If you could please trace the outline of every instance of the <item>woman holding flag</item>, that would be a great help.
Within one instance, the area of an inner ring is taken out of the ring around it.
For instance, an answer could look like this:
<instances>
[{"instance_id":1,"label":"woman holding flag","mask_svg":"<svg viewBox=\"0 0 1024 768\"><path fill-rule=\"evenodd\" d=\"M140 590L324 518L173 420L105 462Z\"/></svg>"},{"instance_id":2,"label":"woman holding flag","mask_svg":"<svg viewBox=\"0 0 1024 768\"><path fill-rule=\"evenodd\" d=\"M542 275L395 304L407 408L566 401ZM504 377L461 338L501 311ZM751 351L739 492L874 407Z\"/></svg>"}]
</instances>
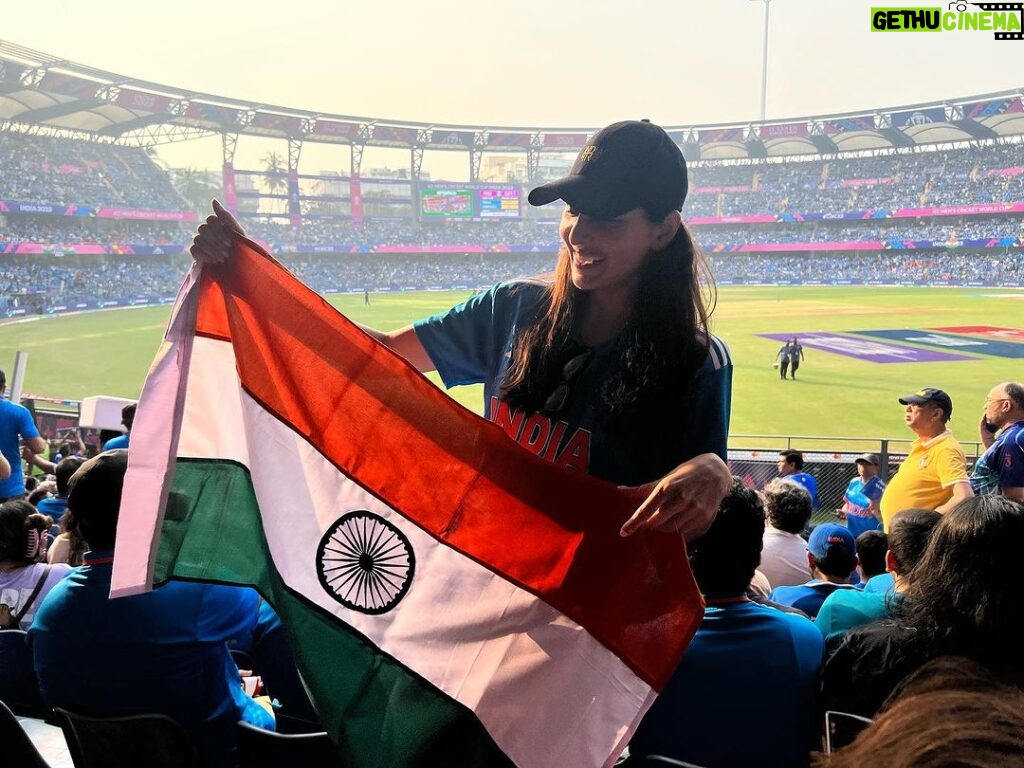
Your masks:
<instances>
[{"instance_id":1,"label":"woman holding flag","mask_svg":"<svg viewBox=\"0 0 1024 768\"><path fill-rule=\"evenodd\" d=\"M725 345L707 331L713 285L704 261L682 221L680 211L687 192L687 168L680 149L663 129L644 120L612 123L590 139L566 177L533 189L528 198L533 205L566 202L559 227L561 244L553 282L504 282L452 309L391 332L363 329L423 372L437 370L446 386L484 383L485 415L525 448L569 470L583 471L623 486L639 487L646 497L622 528L624 537L642 529L680 532L689 540L706 532L732 481L725 463L733 366ZM214 201L214 212L200 228L190 251L197 261L219 263L230 257L235 234L245 234L232 215Z\"/></svg>"}]
</instances>

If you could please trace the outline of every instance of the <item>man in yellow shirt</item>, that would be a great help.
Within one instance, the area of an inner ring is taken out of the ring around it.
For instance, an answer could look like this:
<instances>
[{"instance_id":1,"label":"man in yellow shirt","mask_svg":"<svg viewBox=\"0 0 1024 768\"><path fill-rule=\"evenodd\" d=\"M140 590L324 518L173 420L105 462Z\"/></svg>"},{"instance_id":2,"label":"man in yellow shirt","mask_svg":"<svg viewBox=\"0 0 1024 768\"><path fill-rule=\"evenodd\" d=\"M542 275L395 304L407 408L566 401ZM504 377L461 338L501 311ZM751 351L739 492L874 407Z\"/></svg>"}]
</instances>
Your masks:
<instances>
[{"instance_id":1,"label":"man in yellow shirt","mask_svg":"<svg viewBox=\"0 0 1024 768\"><path fill-rule=\"evenodd\" d=\"M947 425L952 413L952 402L948 394L936 388L926 388L898 399L905 408L905 423L918 436L911 445L909 454L887 486L880 503L884 528L888 531L890 521L896 513L906 509L932 509L943 514L961 501L974 495L970 485L964 452Z\"/></svg>"}]
</instances>

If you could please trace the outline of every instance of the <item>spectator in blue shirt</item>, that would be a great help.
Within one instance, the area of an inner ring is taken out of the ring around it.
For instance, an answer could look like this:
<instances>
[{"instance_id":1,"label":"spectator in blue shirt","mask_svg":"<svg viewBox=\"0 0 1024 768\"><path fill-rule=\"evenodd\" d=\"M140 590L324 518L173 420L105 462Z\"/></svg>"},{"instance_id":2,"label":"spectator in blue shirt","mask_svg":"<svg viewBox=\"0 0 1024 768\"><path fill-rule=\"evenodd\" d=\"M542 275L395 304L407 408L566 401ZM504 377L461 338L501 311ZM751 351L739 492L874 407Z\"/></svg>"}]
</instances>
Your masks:
<instances>
[{"instance_id":1,"label":"spectator in blue shirt","mask_svg":"<svg viewBox=\"0 0 1024 768\"><path fill-rule=\"evenodd\" d=\"M816 616L822 604L829 595L838 590L857 590L849 581L857 565L856 542L846 527L831 523L819 525L812 531L808 541L808 563L812 579L804 584L796 586L784 586L774 589L769 596L770 600L799 609L812 618Z\"/></svg>"},{"instance_id":2,"label":"spectator in blue shirt","mask_svg":"<svg viewBox=\"0 0 1024 768\"><path fill-rule=\"evenodd\" d=\"M807 618L751 602L744 593L759 563L765 515L757 494L736 478L708 533L690 545L690 563L706 602L705 617L677 670L642 721L629 746L632 761L655 754L717 768L798 768L808 766L809 753L819 742L819 679L824 639Z\"/></svg>"},{"instance_id":3,"label":"spectator in blue shirt","mask_svg":"<svg viewBox=\"0 0 1024 768\"><path fill-rule=\"evenodd\" d=\"M67 496L71 477L85 461L83 457L73 456L62 459L56 466L54 473L55 474L57 495L39 501L36 506L40 513L51 517L54 524L58 526L67 509Z\"/></svg>"},{"instance_id":4,"label":"spectator in blue shirt","mask_svg":"<svg viewBox=\"0 0 1024 768\"><path fill-rule=\"evenodd\" d=\"M880 473L880 457L873 453L864 453L855 460L857 476L850 481L844 494L842 507L836 510L837 517L846 520L846 524L855 538L867 531L882 530L881 512L879 506L886 484Z\"/></svg>"},{"instance_id":5,"label":"spectator in blue shirt","mask_svg":"<svg viewBox=\"0 0 1024 768\"><path fill-rule=\"evenodd\" d=\"M195 739L205 767L232 768L236 765L235 727L238 720L273 729L273 716L245 693L228 647L259 655L258 646L267 633L284 633L278 618L268 614L257 592L247 588L171 581L150 592L109 600L113 553L123 480L127 467L127 451L105 452L85 462L72 478L68 498L70 519L91 547L83 564L49 593L36 613L29 637L41 690L46 704L93 716L113 716L153 712L165 714L180 722ZM275 660L278 666L294 669L290 653ZM272 671L263 671L269 688L273 689Z\"/></svg>"},{"instance_id":6,"label":"spectator in blue shirt","mask_svg":"<svg viewBox=\"0 0 1024 768\"><path fill-rule=\"evenodd\" d=\"M777 466L781 478L789 482L797 483L806 489L811 497L813 512L819 508L819 502L816 482L813 476L803 471L804 461L803 454L799 451L788 449L779 453L780 457Z\"/></svg>"},{"instance_id":7,"label":"spectator in blue shirt","mask_svg":"<svg viewBox=\"0 0 1024 768\"><path fill-rule=\"evenodd\" d=\"M103 445L103 451L119 449L125 449L129 448L130 436L137 405L136 403L131 403L121 408L122 424L125 429L125 434L107 440Z\"/></svg>"},{"instance_id":8,"label":"spectator in blue shirt","mask_svg":"<svg viewBox=\"0 0 1024 768\"><path fill-rule=\"evenodd\" d=\"M895 514L887 538L888 548L884 555L888 589L881 589L883 576L877 576L867 582L876 586L872 589L854 590L841 590L829 595L820 608L815 623L828 641L856 627L892 616L902 596L910 587L915 567L923 555L933 530L941 518L940 514L932 510L910 509ZM858 546L864 536L887 536L880 532L867 532L858 539Z\"/></svg>"},{"instance_id":9,"label":"spectator in blue shirt","mask_svg":"<svg viewBox=\"0 0 1024 768\"><path fill-rule=\"evenodd\" d=\"M887 534L879 529L865 532L856 537L856 550L858 561L855 583L862 588L873 578L886 574L886 554L889 548Z\"/></svg>"},{"instance_id":10,"label":"spectator in blue shirt","mask_svg":"<svg viewBox=\"0 0 1024 768\"><path fill-rule=\"evenodd\" d=\"M6 387L6 374L0 369L0 452L3 456L8 471L3 473L4 466L0 465L0 502L22 498L25 494L24 474L20 458L19 440L24 440L25 444L34 455L46 451L46 444L40 435L29 411L23 406L3 398Z\"/></svg>"},{"instance_id":11,"label":"spectator in blue shirt","mask_svg":"<svg viewBox=\"0 0 1024 768\"><path fill-rule=\"evenodd\" d=\"M976 463L970 479L975 494L997 493L1019 502L1024 502L1024 386L1015 382L1005 382L994 387L986 397L984 410L979 427L979 437L986 450Z\"/></svg>"}]
</instances>

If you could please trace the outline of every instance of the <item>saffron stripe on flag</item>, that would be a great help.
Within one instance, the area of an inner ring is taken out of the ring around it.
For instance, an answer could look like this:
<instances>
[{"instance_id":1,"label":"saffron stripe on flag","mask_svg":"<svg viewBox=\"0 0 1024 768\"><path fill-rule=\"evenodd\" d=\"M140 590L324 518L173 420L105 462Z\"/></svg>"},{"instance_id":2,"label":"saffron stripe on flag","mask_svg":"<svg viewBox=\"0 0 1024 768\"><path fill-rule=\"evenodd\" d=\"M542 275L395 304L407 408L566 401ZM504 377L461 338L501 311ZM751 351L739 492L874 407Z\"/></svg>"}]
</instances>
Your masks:
<instances>
[{"instance_id":1,"label":"saffron stripe on flag","mask_svg":"<svg viewBox=\"0 0 1024 768\"><path fill-rule=\"evenodd\" d=\"M429 703L438 732L386 734L362 703L317 682L313 694L335 737L361 743L354 753L360 765L410 764L396 743L406 743L412 757L448 739L450 726L473 742L473 757L421 764L487 764L496 745L523 766L611 764L657 690L672 673L703 613L679 537L646 533L623 541L617 529L643 496L564 471L522 450L497 428L454 403L399 358L363 333L249 242L239 242L229 267L194 269L182 290L160 354L143 389L122 505L111 595L134 594L150 587L154 575L254 584L265 592L288 624L304 676L317 677L319 654L311 644L321 628L370 648L361 697L383 703L382 722L394 723L409 695ZM327 579L311 585L311 546L347 519L355 502L428 555L401 589L413 611L351 616L352 604L331 605ZM188 484L188 453L237 470L226 487L208 479ZM500 608L494 630L475 600ZM233 512L248 494L251 521ZM349 494L331 483L353 480ZM374 744L391 756L375 762ZM456 614L469 607L468 621L458 622ZM444 581L444 569L460 576ZM565 734L565 723L582 723Z\"/></svg>"},{"instance_id":2,"label":"saffron stripe on flag","mask_svg":"<svg viewBox=\"0 0 1024 768\"><path fill-rule=\"evenodd\" d=\"M195 499L203 514L193 512L190 535L198 539L186 560L180 551L173 552L174 575L250 584L263 575L225 572L219 542L231 542L237 525L263 528L272 565L288 589L342 620L382 650L473 711L505 751L514 754L523 732L532 734L553 756L593 749L593 765L612 752L653 701L652 689L582 628L539 599L434 538L341 473L299 435L230 383L235 369L230 344L202 337L195 341L178 453L182 455L174 482L193 459L252 463L252 481L261 509L290 509L289 515L251 513L252 519L236 520L238 501L219 497L216 486L192 485L172 498ZM400 610L371 616L342 606L326 591L317 574L317 548L325 532L346 510L365 510L391 522L405 534L420 563ZM562 688L563 704L571 710L604 713L570 723L552 721L539 709L514 716L507 708L548 696L552 686ZM515 688L516 703L494 696L507 686ZM247 434L247 450L235 436ZM466 626L477 627L473 635L462 635Z\"/></svg>"},{"instance_id":3,"label":"saffron stripe on flag","mask_svg":"<svg viewBox=\"0 0 1024 768\"><path fill-rule=\"evenodd\" d=\"M231 269L222 267L203 276L196 330L201 335L232 339L242 386L267 409L291 425L340 468L347 469L392 508L399 509L437 537L530 590L586 628L658 690L663 686L701 620L701 601L689 571L683 544L678 537L644 533L623 540L617 531L642 498L585 475L571 475L513 444L499 428L457 405L404 361L369 337L273 261L246 243L239 243Z\"/></svg>"}]
</instances>

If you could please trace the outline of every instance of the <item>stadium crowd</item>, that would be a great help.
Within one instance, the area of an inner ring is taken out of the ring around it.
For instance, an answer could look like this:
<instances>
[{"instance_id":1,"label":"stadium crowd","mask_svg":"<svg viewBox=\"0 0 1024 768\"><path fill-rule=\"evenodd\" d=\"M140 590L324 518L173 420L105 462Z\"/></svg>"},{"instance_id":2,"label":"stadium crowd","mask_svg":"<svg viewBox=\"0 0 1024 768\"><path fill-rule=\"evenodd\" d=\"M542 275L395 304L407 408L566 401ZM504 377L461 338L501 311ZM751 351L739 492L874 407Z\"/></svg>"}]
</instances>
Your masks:
<instances>
[{"instance_id":1,"label":"stadium crowd","mask_svg":"<svg viewBox=\"0 0 1024 768\"><path fill-rule=\"evenodd\" d=\"M309 220L298 231L285 223L263 220L247 221L248 230L264 242L292 247L299 244L316 245L417 245L509 246L524 245L554 251L557 247L557 225L555 221L477 222L368 221L358 226L345 221ZM1017 238L1021 236L1022 225L1019 216L938 218L924 222L914 219L905 222L892 220L834 221L736 226L694 224L691 229L704 248L722 245L811 242L843 242L862 240L928 240L944 243L952 239Z\"/></svg>"},{"instance_id":2,"label":"stadium crowd","mask_svg":"<svg viewBox=\"0 0 1024 768\"><path fill-rule=\"evenodd\" d=\"M875 281L889 284L919 282L957 285L978 282L1002 282L1019 285L1024 278L1024 253L1013 252L997 255L983 251L970 253L916 252L889 252L848 254L841 256L814 255L800 256L743 254L711 255L711 263L718 282L741 282L771 284L776 282L811 283L828 283L844 280L863 282Z\"/></svg>"},{"instance_id":3,"label":"stadium crowd","mask_svg":"<svg viewBox=\"0 0 1024 768\"><path fill-rule=\"evenodd\" d=\"M963 284L983 282L1010 284L1024 284L1024 253L1012 250L1003 252L962 250L950 251L861 252L841 255L804 254L800 255L709 253L709 262L717 282L758 284L855 282ZM279 254L280 261L317 292L325 294L358 291L466 288L475 289L513 278L548 275L554 270L554 254L455 253L451 254L355 254L346 256L326 255ZM0 266L0 312L27 305L22 297L32 297L33 311L44 312L47 307L73 305L77 303L173 298L188 266L180 258L132 257L47 257L8 257Z\"/></svg>"},{"instance_id":4,"label":"stadium crowd","mask_svg":"<svg viewBox=\"0 0 1024 768\"><path fill-rule=\"evenodd\" d=\"M411 221L367 221L358 226L346 221L308 220L298 231L287 224L265 220L250 221L252 235L275 249L298 251L308 248L360 249L364 251L388 246L455 247L500 249L521 246L553 254L558 248L557 225L552 221L425 223ZM943 247L971 239L1021 239L1023 226L1018 216L995 217L946 217L923 221L868 220L855 222L826 221L802 223L735 225L694 225L690 228L703 248L709 251L721 246L732 248L749 245L799 243L843 243L865 241L930 241ZM120 247L161 246L182 250L190 238L189 225L183 223L111 221L65 217L9 214L0 226L0 244L43 244L50 250L70 249L77 244L95 244L116 252Z\"/></svg>"},{"instance_id":5,"label":"stadium crowd","mask_svg":"<svg viewBox=\"0 0 1024 768\"><path fill-rule=\"evenodd\" d=\"M971 755L977 762L918 762L923 753L905 744L906 766L1017 766L1024 753L1024 721L1021 706L1024 671L1013 648L1016 568L1024 527L1024 385L1010 382L995 385L984 405L985 452L971 469L946 425L954 405L942 390L926 389L904 396L910 429L918 436L907 459L890 478L880 474L878 455L861 454L836 519L821 518L816 485L797 450L780 451L777 477L757 491L736 476L710 528L689 545L690 566L706 603L704 619L679 666L635 732L620 766L645 766L644 756L663 755L708 768L744 768L754 763L772 768L860 768L862 755L901 749L886 733L897 716L927 751L943 740L952 757ZM20 454L0 467L0 567L0 624L27 633L37 676L14 678L13 661L0 663L0 698L32 716L53 702L79 710L85 701L100 711L164 711L186 727L199 749L204 767L235 768L235 720L264 728L317 729L317 716L299 680L288 640L277 614L250 589L179 582L146 596L109 601L110 566L135 406L123 409L124 437L108 431L95 440L69 431L47 449L26 410L8 403L0 414L0 428L24 439ZM268 697L258 705L238 679L255 670ZM135 680L124 668L151 668L155 658L164 673L159 681ZM318 765L334 765L331 748L326 745ZM958 713L954 721L934 719L943 708ZM736 729L736 722L756 722L758 727ZM943 703L925 706L938 691ZM912 700L921 711L904 711Z\"/></svg>"},{"instance_id":6,"label":"stadium crowd","mask_svg":"<svg viewBox=\"0 0 1024 768\"><path fill-rule=\"evenodd\" d=\"M758 214L811 213L839 214L845 211L910 208L1020 201L1024 196L1024 177L1022 173L1020 144L1008 144L988 147L858 159L767 162L728 166L695 163L693 170L693 206L688 216L734 216Z\"/></svg>"},{"instance_id":7,"label":"stadium crowd","mask_svg":"<svg viewBox=\"0 0 1024 768\"><path fill-rule=\"evenodd\" d=\"M30 296L40 312L44 307L90 300L99 301L128 300L141 297L161 298L174 296L184 274L184 265L137 260L112 259L80 266L67 266L60 263L52 264L22 257L19 264L6 263L0 270L0 307L8 308L19 306L18 297Z\"/></svg>"},{"instance_id":8,"label":"stadium crowd","mask_svg":"<svg viewBox=\"0 0 1024 768\"><path fill-rule=\"evenodd\" d=\"M986 147L845 159L693 164L687 217L817 213L834 217L856 210L1024 201L1024 166L1020 165L1018 144L1002 144ZM151 210L182 211L188 207L172 186L170 178L143 150L0 132L0 200L31 201L61 205L115 206ZM343 218L308 217L297 230L282 217L247 217L248 233L285 253L310 248L371 249L385 247L527 248L553 252L558 246L556 221L529 217L514 221L367 219L357 224ZM977 216L820 221L738 225L695 225L693 231L705 250L765 244L873 241L929 241L954 246L964 239L1019 239L1022 233L1020 215ZM20 246L41 245L45 251L60 253L77 244L99 246L111 254L130 246L179 248L189 241L190 225L172 222L98 220L87 217L14 212L0 214L0 242L16 253ZM818 265L788 258L781 266L785 279L817 279ZM863 279L863 257L857 256L838 279ZM361 282L382 286L394 283L376 270ZM765 279L773 266L767 261L757 279ZM884 265L889 274L900 266L897 259ZM67 283L65 275L50 280L51 287ZM970 269L955 267L948 274L969 274ZM159 275L144 282L159 284ZM805 277L791 277L795 268Z\"/></svg>"},{"instance_id":9,"label":"stadium crowd","mask_svg":"<svg viewBox=\"0 0 1024 768\"><path fill-rule=\"evenodd\" d=\"M166 211L185 211L188 207L174 189L167 174L142 149L0 132L0 199L61 205L84 205Z\"/></svg>"},{"instance_id":10,"label":"stadium crowd","mask_svg":"<svg viewBox=\"0 0 1024 768\"><path fill-rule=\"evenodd\" d=\"M622 765L638 767L658 754L708 768L841 768L865 765L925 766L939 744L946 765L1018 766L1024 751L1024 665L1018 652L1016 577L1024 529L1024 386L994 383L977 430L985 451L971 467L947 425L954 406L949 394L930 387L899 397L914 439L907 460L889 477L876 454L859 455L840 509L821 509L815 478L797 450L780 451L776 477L759 489L735 477L708 529L693 538L686 554L706 606L695 639L633 736ZM275 611L252 589L181 581L119 600L108 600L124 473L132 447L133 405L122 410L123 430L91 440L39 433L28 409L0 398L0 629L29 649L29 670L0 667L0 698L36 715L53 705L104 713L165 712L184 726L206 767L236 768L238 721L266 729L289 722L319 730L318 717L297 674L289 639ZM716 168L696 164L692 216L857 208L1024 200L1020 172L988 173L1017 167L1019 155L1000 147L860 160L766 163ZM250 234L280 244L339 235L378 245L480 245L549 243L537 253L280 255L285 266L320 293L456 286L474 290L510 278L550 273L555 265L552 223L539 221L420 224L375 220L358 226L312 221L301 235L265 222L251 221ZM184 204L143 151L0 134L0 198L176 210ZM1024 253L1018 248L810 255L710 253L718 282L930 281L956 284L998 279L1024 281ZM0 267L0 294L10 305L25 297L33 307L131 297L166 299L174 294L188 261L180 255L159 258L7 256ZM968 235L1020 237L1019 219L963 219L951 223L837 223L720 230L747 243L787 242L787 238L864 239L886 230L908 240L938 230L935 241ZM156 240L178 237L178 225L71 222L75 235ZM9 215L11 234L40 240L66 225ZM558 366L566 393L592 358L590 348ZM712 375L733 376L726 354ZM715 186L748 186L747 192L700 191ZM560 415L569 395L542 407ZM655 230L654 223L633 221L639 231ZM802 349L794 338L786 354Z\"/></svg>"},{"instance_id":11,"label":"stadium crowd","mask_svg":"<svg viewBox=\"0 0 1024 768\"><path fill-rule=\"evenodd\" d=\"M700 162L691 164L692 209L687 212L688 217L818 213L834 216L848 211L909 208L1024 201L1024 172L1020 145L1011 143L962 149L827 160L794 158L734 163ZM174 189L170 177L141 149L0 132L0 199L66 205L114 206L148 210L183 211L190 207ZM374 239L405 236L404 230L391 230L382 222L383 232L370 231ZM320 223L313 219L306 223L314 237L319 237ZM506 236L514 238L522 231L510 228Z\"/></svg>"},{"instance_id":12,"label":"stadium crowd","mask_svg":"<svg viewBox=\"0 0 1024 768\"><path fill-rule=\"evenodd\" d=\"M84 243L110 246L131 245L181 245L191 239L190 231L195 225L166 222L107 220L79 217L60 217L30 214L8 214L0 227L0 243L21 243L66 244Z\"/></svg>"},{"instance_id":13,"label":"stadium crowd","mask_svg":"<svg viewBox=\"0 0 1024 768\"><path fill-rule=\"evenodd\" d=\"M361 225L342 220L307 219L298 231L282 221L251 219L246 221L247 231L253 236L266 242L285 245L306 244L332 244L378 246L384 245L453 246L472 246L521 245L555 248L557 241L557 225L550 221L481 222L469 221L419 222L412 220L365 220Z\"/></svg>"}]
</instances>

